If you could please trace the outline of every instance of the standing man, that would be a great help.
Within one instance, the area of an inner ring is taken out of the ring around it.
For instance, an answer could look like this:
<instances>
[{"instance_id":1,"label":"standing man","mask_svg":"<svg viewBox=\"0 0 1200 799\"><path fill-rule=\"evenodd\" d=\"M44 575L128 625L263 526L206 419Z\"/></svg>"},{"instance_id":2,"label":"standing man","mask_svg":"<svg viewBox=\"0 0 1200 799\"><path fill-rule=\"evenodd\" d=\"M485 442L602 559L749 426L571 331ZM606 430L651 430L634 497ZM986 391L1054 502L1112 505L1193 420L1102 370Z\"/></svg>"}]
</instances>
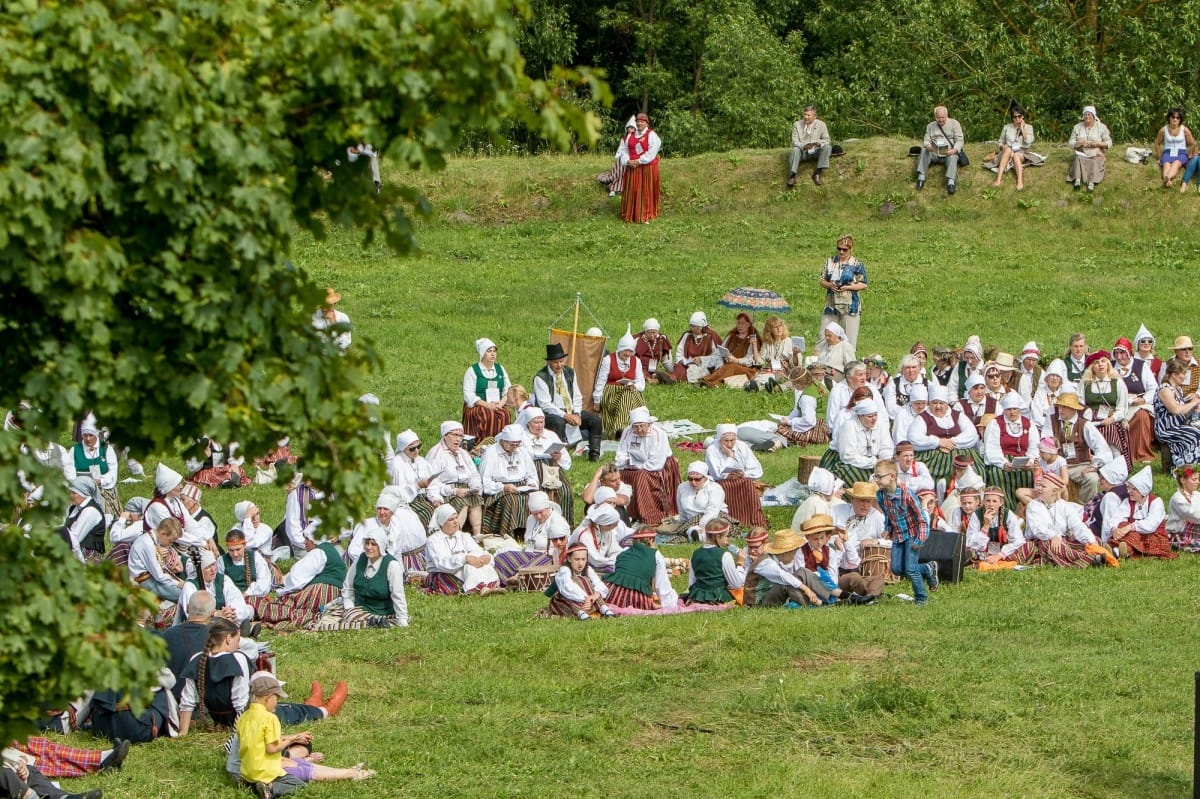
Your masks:
<instances>
[{"instance_id":1,"label":"standing man","mask_svg":"<svg viewBox=\"0 0 1200 799\"><path fill-rule=\"evenodd\" d=\"M577 384L574 370L566 365L567 354L559 342L546 345L546 366L533 377L535 403L545 414L545 426L564 441L572 445L587 435L590 462L599 460L602 432L600 415L584 409L582 394Z\"/></svg>"},{"instance_id":2,"label":"standing man","mask_svg":"<svg viewBox=\"0 0 1200 799\"><path fill-rule=\"evenodd\" d=\"M934 109L934 121L927 125L923 139L923 146L918 163L916 189L921 190L925 185L927 170L931 164L941 164L945 166L947 183L947 193L953 195L956 190L956 176L958 165L958 157L964 143L964 134L959 122L948 117L948 112L946 106L939 106Z\"/></svg>"},{"instance_id":3,"label":"standing man","mask_svg":"<svg viewBox=\"0 0 1200 799\"><path fill-rule=\"evenodd\" d=\"M812 180L819 187L823 183L821 174L824 169L828 168L830 156L832 151L830 137L826 124L817 118L815 108L808 105L804 110L802 118L794 123L792 131L792 144L789 162L790 175L787 183L788 189L795 186L799 164L804 161L816 160L817 164L812 174Z\"/></svg>"}]
</instances>

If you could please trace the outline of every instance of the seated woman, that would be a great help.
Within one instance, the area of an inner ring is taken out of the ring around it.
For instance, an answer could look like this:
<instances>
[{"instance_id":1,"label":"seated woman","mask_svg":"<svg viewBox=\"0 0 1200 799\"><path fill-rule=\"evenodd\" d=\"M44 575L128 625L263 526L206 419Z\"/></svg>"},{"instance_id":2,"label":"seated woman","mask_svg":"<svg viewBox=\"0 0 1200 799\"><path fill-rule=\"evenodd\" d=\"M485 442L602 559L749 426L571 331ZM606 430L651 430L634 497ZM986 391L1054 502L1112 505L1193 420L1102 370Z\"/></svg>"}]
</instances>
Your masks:
<instances>
[{"instance_id":1,"label":"seated woman","mask_svg":"<svg viewBox=\"0 0 1200 799\"><path fill-rule=\"evenodd\" d=\"M429 573L423 590L429 595L442 595L477 594L484 596L493 593L503 593L500 577L494 566L492 559L471 536L459 530L458 515L450 506L442 505L434 512L430 525L431 529L426 548L427 569Z\"/></svg>"},{"instance_id":2,"label":"seated woman","mask_svg":"<svg viewBox=\"0 0 1200 799\"><path fill-rule=\"evenodd\" d=\"M225 535L225 552L218 563L223 574L234 583L249 604L256 598L268 596L273 586L273 574L269 560L259 552L248 547L245 534L241 529L233 528Z\"/></svg>"},{"instance_id":3,"label":"seated woman","mask_svg":"<svg viewBox=\"0 0 1200 799\"><path fill-rule=\"evenodd\" d=\"M728 351L729 355L720 366L702 379L703 384L712 387L719 386L728 377L743 376L756 381L761 338L753 323L753 317L747 312L743 311L737 315L735 325L727 334L722 342L722 346Z\"/></svg>"},{"instance_id":4,"label":"seated woman","mask_svg":"<svg viewBox=\"0 0 1200 799\"><path fill-rule=\"evenodd\" d=\"M574 525L574 495L568 476L572 463L570 448L553 432L546 428L544 411L537 407L529 407L520 414L518 421L524 428L523 446L532 457L536 468L539 486L559 508L570 525Z\"/></svg>"},{"instance_id":5,"label":"seated woman","mask_svg":"<svg viewBox=\"0 0 1200 799\"><path fill-rule=\"evenodd\" d=\"M716 349L722 342L720 335L712 328L708 326L707 316L701 311L695 311L689 319L689 330L680 337L676 347L675 359L672 375L676 382L697 383L711 371L712 359Z\"/></svg>"},{"instance_id":6,"label":"seated woman","mask_svg":"<svg viewBox=\"0 0 1200 799\"><path fill-rule=\"evenodd\" d=\"M612 496L606 495L606 500L616 508L624 523L629 524L628 508L632 500L632 487L622 481L620 471L615 463L610 462L602 465L597 468L588 484L583 491L581 497L586 506L590 507L595 504L599 504L598 494L602 488L608 490Z\"/></svg>"},{"instance_id":7,"label":"seated woman","mask_svg":"<svg viewBox=\"0 0 1200 799\"><path fill-rule=\"evenodd\" d=\"M980 374L972 374L966 380L966 396L958 401L957 406L976 428L977 435L981 436L987 425L996 416L1000 414L999 401L988 393L987 380Z\"/></svg>"},{"instance_id":8,"label":"seated woman","mask_svg":"<svg viewBox=\"0 0 1200 799\"><path fill-rule=\"evenodd\" d=\"M342 588L341 602L332 602L310 628L316 631L373 628L408 627L409 616L405 590L405 570L402 562L388 552L389 542L385 536L376 531L365 536L362 541L362 553L348 570Z\"/></svg>"},{"instance_id":9,"label":"seated woman","mask_svg":"<svg viewBox=\"0 0 1200 799\"><path fill-rule=\"evenodd\" d=\"M200 550L193 548L190 553L192 560L191 576L181 590L175 618L176 626L186 622L186 610L193 595L200 591L207 591L213 595L215 602L215 615L237 624L244 634L251 637L254 612L239 588L230 577L218 571L218 561L208 549Z\"/></svg>"},{"instance_id":10,"label":"seated woman","mask_svg":"<svg viewBox=\"0 0 1200 799\"><path fill-rule=\"evenodd\" d=\"M877 461L893 459L894 449L886 416L880 413L880 407L874 399L864 399L855 403L853 417L839 426L827 453L833 453L828 462L824 456L820 465L837 475L844 483L869 482Z\"/></svg>"},{"instance_id":11,"label":"seated woman","mask_svg":"<svg viewBox=\"0 0 1200 799\"><path fill-rule=\"evenodd\" d=\"M607 355L601 359L595 379L592 400L598 409L605 434L608 438L616 438L628 424L630 411L634 408L645 406L644 394L646 382L641 361L635 355L636 342L628 329L618 342L616 352Z\"/></svg>"},{"instance_id":12,"label":"seated woman","mask_svg":"<svg viewBox=\"0 0 1200 799\"><path fill-rule=\"evenodd\" d=\"M99 487L91 476L81 476L69 481L69 492L70 500L63 524L58 531L79 562L98 562L104 556L106 523Z\"/></svg>"},{"instance_id":13,"label":"seated woman","mask_svg":"<svg viewBox=\"0 0 1200 799\"><path fill-rule=\"evenodd\" d=\"M193 470L185 482L210 488L235 488L248 486L251 481L242 468L245 458L233 456L238 447L236 441L229 446L228 451L217 441L205 436L198 443L198 454L202 456L199 467Z\"/></svg>"},{"instance_id":14,"label":"seated woman","mask_svg":"<svg viewBox=\"0 0 1200 799\"><path fill-rule=\"evenodd\" d=\"M250 661L239 649L241 637L236 625L218 617L211 623L204 650L195 655L183 671L185 682L180 701L179 737L187 735L197 708L203 707L216 726L230 728L249 703ZM274 711L281 724L292 725L336 716L345 700L346 684L341 682L328 703L310 700L304 704L280 703Z\"/></svg>"},{"instance_id":15,"label":"seated woman","mask_svg":"<svg viewBox=\"0 0 1200 799\"><path fill-rule=\"evenodd\" d=\"M642 332L636 336L635 355L641 363L642 371L649 383L674 384L675 380L671 373L671 362L672 344L669 338L661 333L660 322L655 317L644 320Z\"/></svg>"},{"instance_id":16,"label":"seated woman","mask_svg":"<svg viewBox=\"0 0 1200 799\"><path fill-rule=\"evenodd\" d=\"M1172 550L1165 525L1166 515L1162 499L1152 494L1153 479L1151 468L1147 466L1126 480L1127 501L1121 501L1112 493L1107 494L1102 502L1101 509L1102 517L1101 540L1123 558L1138 557L1151 557L1163 559L1172 559L1178 556Z\"/></svg>"},{"instance_id":17,"label":"seated woman","mask_svg":"<svg viewBox=\"0 0 1200 799\"><path fill-rule=\"evenodd\" d=\"M783 385L788 378L793 367L801 365L794 350L790 333L785 323L779 316L771 315L766 318L763 325L761 345L758 352L760 367L756 378L771 391L776 385Z\"/></svg>"},{"instance_id":18,"label":"seated woman","mask_svg":"<svg viewBox=\"0 0 1200 799\"><path fill-rule=\"evenodd\" d=\"M749 446L737 439L737 427L732 424L718 424L713 442L707 447L706 460L709 476L722 487L731 517L744 527L765 526L766 522L757 485L763 474L763 468Z\"/></svg>"},{"instance_id":19,"label":"seated woman","mask_svg":"<svg viewBox=\"0 0 1200 799\"><path fill-rule=\"evenodd\" d=\"M1191 424L1200 408L1200 394L1185 396L1183 389L1190 376L1189 364L1174 357L1166 364L1163 385L1157 390L1154 408L1155 419L1154 432L1160 444L1168 447L1174 464L1188 464L1200 462L1200 429Z\"/></svg>"},{"instance_id":20,"label":"seated woman","mask_svg":"<svg viewBox=\"0 0 1200 799\"><path fill-rule=\"evenodd\" d=\"M1154 394L1158 389L1158 379L1154 375L1149 363L1133 356L1133 344L1128 338L1119 338L1113 346L1113 370L1125 385L1125 391L1129 398L1129 416L1127 420L1129 431L1129 458L1135 463L1154 460L1157 454L1154 450Z\"/></svg>"},{"instance_id":21,"label":"seated woman","mask_svg":"<svg viewBox=\"0 0 1200 799\"><path fill-rule=\"evenodd\" d=\"M620 139L614 158L614 164L610 171L599 176L599 182L609 187L609 197L621 195L624 187L624 175L626 166L629 160L629 139L636 130L636 118L631 116L625 126L624 134Z\"/></svg>"},{"instance_id":22,"label":"seated woman","mask_svg":"<svg viewBox=\"0 0 1200 799\"><path fill-rule=\"evenodd\" d=\"M657 527L657 531L664 536L682 536L688 541L703 541L703 531L709 522L719 518L729 521L725 492L719 483L710 478L706 462L698 461L689 464L686 480L679 485L676 491L677 514L667 518Z\"/></svg>"},{"instance_id":23,"label":"seated woman","mask_svg":"<svg viewBox=\"0 0 1200 799\"><path fill-rule=\"evenodd\" d=\"M529 494L527 504L530 517L526 520L523 550L511 549L497 552L493 557L493 562L503 584L508 585L521 569L528 567L558 565L561 561L562 550L570 533L570 526L558 507L544 491L536 491Z\"/></svg>"},{"instance_id":24,"label":"seated woman","mask_svg":"<svg viewBox=\"0 0 1200 799\"><path fill-rule=\"evenodd\" d=\"M1104 180L1106 168L1106 151L1112 147L1112 139L1108 128L1099 120L1095 107L1088 105L1083 108L1082 120L1074 126L1067 144L1075 152L1066 178L1078 190L1082 183L1087 183L1087 191L1093 191L1095 186Z\"/></svg>"},{"instance_id":25,"label":"seated woman","mask_svg":"<svg viewBox=\"0 0 1200 799\"><path fill-rule=\"evenodd\" d=\"M850 364L856 360L855 346L848 339L846 331L836 322L828 322L822 332L826 347L819 357L818 362L824 365L832 374L835 380L841 380Z\"/></svg>"},{"instance_id":26,"label":"seated woman","mask_svg":"<svg viewBox=\"0 0 1200 799\"><path fill-rule=\"evenodd\" d=\"M525 430L519 424L505 426L494 444L485 451L479 465L484 501L482 530L485 535L521 535L521 527L529 515L526 504L527 493L539 489L537 470L530 452L523 445Z\"/></svg>"},{"instance_id":27,"label":"seated woman","mask_svg":"<svg viewBox=\"0 0 1200 799\"><path fill-rule=\"evenodd\" d=\"M742 603L742 587L744 583L744 575L737 565L734 556L728 549L731 526L726 521L715 519L704 525L704 544L692 552L688 591L686 597L687 604L722 604L733 602Z\"/></svg>"},{"instance_id":28,"label":"seated woman","mask_svg":"<svg viewBox=\"0 0 1200 799\"><path fill-rule=\"evenodd\" d=\"M801 528L802 524L814 515L823 514L831 515L834 511L834 496L844 488L844 483L827 469L818 466L813 468L807 481L808 495L798 506L792 517L791 528L797 530Z\"/></svg>"},{"instance_id":29,"label":"seated woman","mask_svg":"<svg viewBox=\"0 0 1200 799\"><path fill-rule=\"evenodd\" d=\"M737 437L754 451L765 452L774 452L789 445L804 446L828 443L830 439L828 423L818 417L818 398L827 395L823 385L813 379L810 370L798 366L790 369L788 383L793 391L793 406L788 416L777 421L770 419L747 421L737 426Z\"/></svg>"},{"instance_id":30,"label":"seated woman","mask_svg":"<svg viewBox=\"0 0 1200 799\"><path fill-rule=\"evenodd\" d=\"M612 573L602 578L609 587L607 601L610 606L650 611L660 608L676 608L679 604L679 597L671 584L664 557L654 547L657 532L649 525L639 525L631 537L631 545L616 557Z\"/></svg>"},{"instance_id":31,"label":"seated woman","mask_svg":"<svg viewBox=\"0 0 1200 799\"><path fill-rule=\"evenodd\" d=\"M470 529L474 535L482 535L482 483L475 461L462 445L465 435L464 427L458 422L450 420L442 423L440 428L441 440L426 454L426 461L434 472L435 478L426 491L426 496L435 508L446 502L458 512L461 529Z\"/></svg>"},{"instance_id":32,"label":"seated woman","mask_svg":"<svg viewBox=\"0 0 1200 799\"><path fill-rule=\"evenodd\" d=\"M326 540L318 541L314 538L305 538L306 553L295 562L285 577L282 586L276 592L276 599L272 601L260 597L252 603L259 621L268 626L286 625L296 629L307 629L319 615L322 609L340 597L347 570L342 554L332 542Z\"/></svg>"},{"instance_id":33,"label":"seated woman","mask_svg":"<svg viewBox=\"0 0 1200 799\"><path fill-rule=\"evenodd\" d=\"M632 409L630 416L630 424L621 435L615 460L623 480L633 487L632 504L628 507L631 519L656 527L666 517L676 513L675 493L680 481L678 462L671 453L670 444L665 434L654 425L649 410L645 407Z\"/></svg>"},{"instance_id":34,"label":"seated woman","mask_svg":"<svg viewBox=\"0 0 1200 799\"><path fill-rule=\"evenodd\" d=\"M1043 373L1041 381L1031 400L1029 416L1035 425L1040 429L1046 428L1050 423L1052 414L1059 396L1067 390L1064 386L1066 379L1066 368L1064 362L1056 357L1050 364Z\"/></svg>"},{"instance_id":35,"label":"seated woman","mask_svg":"<svg viewBox=\"0 0 1200 799\"><path fill-rule=\"evenodd\" d=\"M874 399L880 408L884 407L882 396L876 388L868 383L868 369L865 363L856 361L847 365L844 380L833 384L829 390L826 412L826 418L830 431L831 439L836 436L839 426L844 419L853 417L853 408L855 403L864 398Z\"/></svg>"},{"instance_id":36,"label":"seated woman","mask_svg":"<svg viewBox=\"0 0 1200 799\"><path fill-rule=\"evenodd\" d=\"M1096 424L1096 428L1113 449L1122 454L1126 466L1133 467L1129 446L1129 430L1125 423L1129 416L1129 392L1112 367L1112 359L1107 350L1097 350L1087 356L1087 365L1079 382L1079 399L1087 408L1083 415L1086 420Z\"/></svg>"},{"instance_id":37,"label":"seated woman","mask_svg":"<svg viewBox=\"0 0 1200 799\"><path fill-rule=\"evenodd\" d=\"M406 509L410 510L416 518L415 525L423 530L427 525L435 505L428 497L427 491L436 479L436 471L420 453L421 441L415 432L409 429L399 434L396 439L395 450L387 460L389 485L398 488L397 495Z\"/></svg>"},{"instance_id":38,"label":"seated woman","mask_svg":"<svg viewBox=\"0 0 1200 799\"><path fill-rule=\"evenodd\" d=\"M505 397L511 383L505 370L497 361L497 347L489 338L480 338L474 343L480 360L464 372L462 389L464 400L462 421L466 435L473 437L478 442L496 436L510 420L508 409L505 404Z\"/></svg>"},{"instance_id":39,"label":"seated woman","mask_svg":"<svg viewBox=\"0 0 1200 799\"><path fill-rule=\"evenodd\" d=\"M599 617L611 617L615 615L605 602L610 590L589 564L587 547L580 542L567 547L564 564L556 572L554 580L544 593L550 600L549 605L536 614L541 617L573 617L584 621Z\"/></svg>"},{"instance_id":40,"label":"seated woman","mask_svg":"<svg viewBox=\"0 0 1200 799\"><path fill-rule=\"evenodd\" d=\"M983 446L984 473L988 484L1001 486L1005 492L1008 508L1012 510L1018 507L1017 489L1033 487L1033 469L1038 456L1037 448L1040 437L1039 432L1029 419L1023 416L1024 403L1018 393L1010 392L1001 402L1002 416L995 419L989 424L985 432Z\"/></svg>"},{"instance_id":41,"label":"seated woman","mask_svg":"<svg viewBox=\"0 0 1200 799\"><path fill-rule=\"evenodd\" d=\"M581 543L587 548L589 565L598 572L607 573L612 571L617 557L621 551L620 541L625 533L625 529L615 508L605 503L599 503L589 508L584 520L572 533L568 541L568 546Z\"/></svg>"},{"instance_id":42,"label":"seated woman","mask_svg":"<svg viewBox=\"0 0 1200 799\"><path fill-rule=\"evenodd\" d=\"M918 356L911 353L902 357L900 361L900 372L891 379L883 391L885 409L890 419L895 419L900 410L908 404L912 391L918 387L929 388L929 381L922 370L921 362Z\"/></svg>"},{"instance_id":43,"label":"seated woman","mask_svg":"<svg viewBox=\"0 0 1200 799\"><path fill-rule=\"evenodd\" d=\"M1103 548L1098 545L1094 536L1084 524L1078 506L1065 500L1066 483L1056 475L1048 474L1042 476L1040 497L1030 503L1025 512L1025 543L1010 554L1011 559L1026 565L1042 564L1070 568L1085 568L1091 566L1103 566L1107 563Z\"/></svg>"},{"instance_id":44,"label":"seated woman","mask_svg":"<svg viewBox=\"0 0 1200 799\"><path fill-rule=\"evenodd\" d=\"M1200 466L1189 464L1175 467L1174 474L1178 488L1169 502L1166 523L1166 529L1173 549L1194 553L1200 552L1200 493L1196 492L1200 484Z\"/></svg>"},{"instance_id":45,"label":"seated woman","mask_svg":"<svg viewBox=\"0 0 1200 799\"><path fill-rule=\"evenodd\" d=\"M1014 104L1010 111L1010 122L1004 126L999 138L1000 158L997 169L997 176L992 186L1001 186L1005 171L1011 166L1016 174L1016 187L1018 191L1024 190L1023 175L1025 164L1025 155L1034 140L1034 131L1031 125L1025 121L1025 111L1021 106Z\"/></svg>"},{"instance_id":46,"label":"seated woman","mask_svg":"<svg viewBox=\"0 0 1200 799\"><path fill-rule=\"evenodd\" d=\"M184 583L184 568L178 552L174 548L174 543L182 533L182 527L176 519L169 517L160 522L153 530L142 533L131 545L127 565L128 572L133 582L168 602L177 602Z\"/></svg>"},{"instance_id":47,"label":"seated woman","mask_svg":"<svg viewBox=\"0 0 1200 799\"><path fill-rule=\"evenodd\" d=\"M1189 162L1189 153L1196 148L1196 141L1188 127L1183 124L1183 110L1178 107L1172 107L1167 111L1166 118L1167 122L1158 132L1154 145L1156 162L1160 165L1163 188L1172 188L1174 179Z\"/></svg>"},{"instance_id":48,"label":"seated woman","mask_svg":"<svg viewBox=\"0 0 1200 799\"><path fill-rule=\"evenodd\" d=\"M1023 523L1016 513L1005 508L1005 497L1002 487L989 486L983 491L982 506L973 512L974 520L965 542L968 553L973 562L995 566L1003 561L1013 563L1013 554L1024 545Z\"/></svg>"}]
</instances>

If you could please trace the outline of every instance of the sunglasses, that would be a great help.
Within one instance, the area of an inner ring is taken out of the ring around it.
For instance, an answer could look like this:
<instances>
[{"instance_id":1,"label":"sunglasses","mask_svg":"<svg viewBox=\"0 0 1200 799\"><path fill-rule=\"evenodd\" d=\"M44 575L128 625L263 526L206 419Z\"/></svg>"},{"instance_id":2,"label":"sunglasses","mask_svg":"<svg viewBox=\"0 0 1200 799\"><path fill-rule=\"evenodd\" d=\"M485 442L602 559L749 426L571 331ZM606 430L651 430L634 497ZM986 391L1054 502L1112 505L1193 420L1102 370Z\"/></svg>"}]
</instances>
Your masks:
<instances>
[{"instance_id":1,"label":"sunglasses","mask_svg":"<svg viewBox=\"0 0 1200 799\"><path fill-rule=\"evenodd\" d=\"M850 251L850 247L842 247L840 246L836 248L838 252L846 252Z\"/></svg>"},{"instance_id":2,"label":"sunglasses","mask_svg":"<svg viewBox=\"0 0 1200 799\"><path fill-rule=\"evenodd\" d=\"M419 444L414 444L407 447L406 446L406 451L415 451L419 450L420 446Z\"/></svg>"}]
</instances>

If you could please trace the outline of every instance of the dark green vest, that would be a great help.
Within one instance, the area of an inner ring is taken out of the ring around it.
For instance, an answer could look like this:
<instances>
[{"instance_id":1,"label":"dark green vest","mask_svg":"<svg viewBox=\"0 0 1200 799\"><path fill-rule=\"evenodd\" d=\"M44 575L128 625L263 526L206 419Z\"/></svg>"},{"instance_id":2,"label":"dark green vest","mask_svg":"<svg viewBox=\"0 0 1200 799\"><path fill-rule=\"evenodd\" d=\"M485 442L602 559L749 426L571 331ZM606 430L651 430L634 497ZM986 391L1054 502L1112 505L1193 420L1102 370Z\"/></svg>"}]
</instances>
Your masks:
<instances>
[{"instance_id":1,"label":"dark green vest","mask_svg":"<svg viewBox=\"0 0 1200 799\"><path fill-rule=\"evenodd\" d=\"M242 566L235 564L228 552L222 556L225 576L229 579L244 593L257 576L254 572L254 561L255 553L246 548Z\"/></svg>"},{"instance_id":2,"label":"dark green vest","mask_svg":"<svg viewBox=\"0 0 1200 799\"><path fill-rule=\"evenodd\" d=\"M345 580L347 569L341 555L333 544L325 541L316 546L326 554L326 563L324 569L309 584L320 584L329 585L341 589Z\"/></svg>"},{"instance_id":3,"label":"dark green vest","mask_svg":"<svg viewBox=\"0 0 1200 799\"><path fill-rule=\"evenodd\" d=\"M603 578L606 583L624 587L646 595L652 595L655 570L655 549L636 541L632 545L617 556L613 572Z\"/></svg>"},{"instance_id":4,"label":"dark green vest","mask_svg":"<svg viewBox=\"0 0 1200 799\"><path fill-rule=\"evenodd\" d=\"M691 566L694 581L689 591L689 601L705 603L724 603L733 601L733 596L729 593L722 566L722 561L725 550L715 546L697 548L691 556Z\"/></svg>"},{"instance_id":5,"label":"dark green vest","mask_svg":"<svg viewBox=\"0 0 1200 799\"><path fill-rule=\"evenodd\" d=\"M216 609L219 610L226 606L224 575L218 573L213 582L207 589L203 589L200 583L200 577L198 576L190 581L198 590L207 590L214 596Z\"/></svg>"},{"instance_id":6,"label":"dark green vest","mask_svg":"<svg viewBox=\"0 0 1200 799\"><path fill-rule=\"evenodd\" d=\"M76 443L73 448L73 455L74 463L77 474L82 475L90 474L90 466L98 466L101 474L107 474L109 470L107 459L108 444L104 443L99 443L97 457L89 459L85 454L85 449L83 443Z\"/></svg>"},{"instance_id":7,"label":"dark green vest","mask_svg":"<svg viewBox=\"0 0 1200 799\"><path fill-rule=\"evenodd\" d=\"M378 616L392 616L394 611L391 599L391 592L387 577L388 566L395 560L391 555L383 555L380 566L374 576L369 578L364 575L369 561L365 553L358 558L355 568L353 587L356 603L370 614Z\"/></svg>"}]
</instances>

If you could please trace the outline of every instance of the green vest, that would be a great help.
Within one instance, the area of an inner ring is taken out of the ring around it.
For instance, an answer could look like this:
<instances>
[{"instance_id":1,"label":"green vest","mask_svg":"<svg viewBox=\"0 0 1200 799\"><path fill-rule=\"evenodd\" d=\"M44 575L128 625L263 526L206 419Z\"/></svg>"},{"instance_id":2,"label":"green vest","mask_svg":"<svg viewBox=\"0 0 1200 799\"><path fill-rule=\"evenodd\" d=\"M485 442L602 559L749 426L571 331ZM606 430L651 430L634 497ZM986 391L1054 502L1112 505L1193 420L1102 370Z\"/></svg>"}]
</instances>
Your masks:
<instances>
[{"instance_id":1,"label":"green vest","mask_svg":"<svg viewBox=\"0 0 1200 799\"><path fill-rule=\"evenodd\" d=\"M73 448L73 456L76 473L82 475L90 474L90 466L98 466L101 474L107 474L109 470L107 459L108 444L99 442L97 458L86 458L85 449L83 443L76 443Z\"/></svg>"},{"instance_id":2,"label":"green vest","mask_svg":"<svg viewBox=\"0 0 1200 799\"><path fill-rule=\"evenodd\" d=\"M503 389L507 384L507 376L502 366L498 363L493 364L496 372L496 377L488 379L484 374L478 362L472 365L476 377L475 394L481 399L486 399L486 392L488 387L495 387L500 393L500 401L504 402Z\"/></svg>"},{"instance_id":3,"label":"green vest","mask_svg":"<svg viewBox=\"0 0 1200 799\"><path fill-rule=\"evenodd\" d=\"M357 559L353 587L356 603L370 614L378 616L391 616L394 612L387 575L388 566L395 560L391 555L383 555L379 568L373 577L367 578L365 574L369 558L364 554Z\"/></svg>"},{"instance_id":4,"label":"green vest","mask_svg":"<svg viewBox=\"0 0 1200 799\"><path fill-rule=\"evenodd\" d=\"M327 541L316 546L326 554L326 563L324 569L309 584L321 584L333 586L339 589L343 586L347 570L346 566L341 555L333 544Z\"/></svg>"},{"instance_id":5,"label":"green vest","mask_svg":"<svg viewBox=\"0 0 1200 799\"><path fill-rule=\"evenodd\" d=\"M691 566L694 581L689 591L689 601L705 603L724 603L733 601L733 596L729 592L722 566L723 557L725 550L715 546L697 548L691 555Z\"/></svg>"},{"instance_id":6,"label":"green vest","mask_svg":"<svg viewBox=\"0 0 1200 799\"><path fill-rule=\"evenodd\" d=\"M207 589L214 596L216 609L220 610L226 606L224 586L224 575L218 573L213 582ZM197 577L189 581L199 590L204 590L200 584L200 578Z\"/></svg>"},{"instance_id":7,"label":"green vest","mask_svg":"<svg viewBox=\"0 0 1200 799\"><path fill-rule=\"evenodd\" d=\"M1106 407L1111 410L1116 408L1119 394L1117 383L1120 378L1109 378L1110 390L1104 393L1097 391L1095 381L1090 381L1084 384L1083 403L1089 408L1094 410L1101 407Z\"/></svg>"},{"instance_id":8,"label":"green vest","mask_svg":"<svg viewBox=\"0 0 1200 799\"><path fill-rule=\"evenodd\" d=\"M233 582L244 593L252 580L251 575L247 573L253 570L253 552L246 550L244 561L242 565L235 564L228 552L222 556L225 576Z\"/></svg>"},{"instance_id":9,"label":"green vest","mask_svg":"<svg viewBox=\"0 0 1200 799\"><path fill-rule=\"evenodd\" d=\"M624 587L646 595L652 595L654 578L656 566L654 549L642 543L635 541L632 545L617 556L613 572L603 578L606 583Z\"/></svg>"}]
</instances>

